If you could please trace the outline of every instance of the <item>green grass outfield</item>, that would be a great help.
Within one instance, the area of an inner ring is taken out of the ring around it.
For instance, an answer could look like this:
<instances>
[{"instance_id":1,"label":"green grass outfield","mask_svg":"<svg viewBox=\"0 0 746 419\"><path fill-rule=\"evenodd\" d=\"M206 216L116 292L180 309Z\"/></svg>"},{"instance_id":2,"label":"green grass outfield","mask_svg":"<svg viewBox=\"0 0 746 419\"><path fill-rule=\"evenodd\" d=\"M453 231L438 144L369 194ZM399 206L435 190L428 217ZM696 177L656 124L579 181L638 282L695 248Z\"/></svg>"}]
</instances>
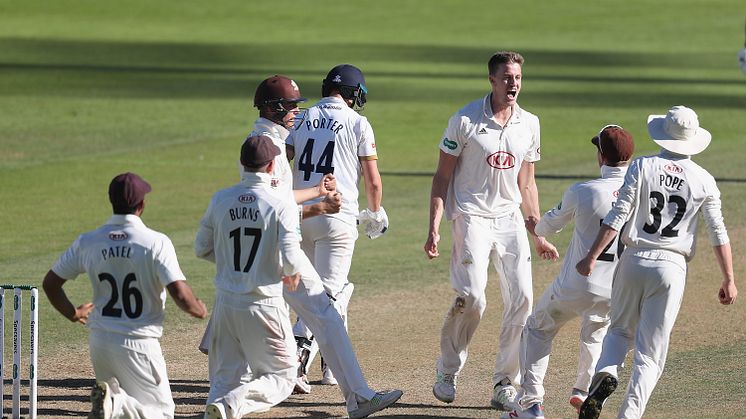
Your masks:
<instances>
[{"instance_id":1,"label":"green grass outfield","mask_svg":"<svg viewBox=\"0 0 746 419\"><path fill-rule=\"evenodd\" d=\"M421 249L426 236L430 177L438 157L437 144L449 116L466 103L487 93L486 61L496 49L515 49L526 56L520 105L541 117L543 158L536 168L539 176L596 177L598 172L589 138L605 123L619 123L635 134L638 155L657 151L646 135L645 118L680 103L694 108L714 138L711 147L695 159L722 180L724 214L733 240L737 280L745 276L741 250L746 236L742 209L746 201L743 166L746 125L746 78L737 67L736 52L743 47L746 9L742 0L586 1L549 2L453 1L204 1L21 1L0 2L0 283L39 284L46 271L79 233L98 227L111 214L106 191L111 177L123 171L136 171L153 185L143 219L150 227L168 234L175 243L183 268L196 292L211 302L213 266L195 259L192 246L197 224L213 192L236 181L239 146L257 114L251 106L255 86L266 76L281 72L296 79L306 97L318 99L321 80L332 66L347 61L364 69L370 92L365 112L375 129L384 183L384 204L391 219L391 231L380 241L359 240L351 274L359 296L421 286L434 281L447 281L447 250L439 261L427 262ZM687 374L698 370L709 355L733 367L746 353L743 300L737 307L722 310L710 296L701 308L703 317L721 316L722 342L697 342L694 348L672 346L671 363L663 378L700 391L657 390L651 411L663 417L685 417L691 404L706 404L710 395L732 392L731 380L743 380L743 368L725 368L701 385ZM41 299L41 356L85 345L85 329L72 326ZM720 276L704 235L690 277L717 285ZM539 179L542 209L550 209L573 179ZM168 329L200 327L169 302ZM65 287L77 303L86 302L91 290L84 276ZM742 389L728 411L746 408ZM556 240L563 254L569 235L564 233ZM556 271L537 280L537 294ZM443 225L445 251L449 248L448 226Z\"/></svg>"}]
</instances>

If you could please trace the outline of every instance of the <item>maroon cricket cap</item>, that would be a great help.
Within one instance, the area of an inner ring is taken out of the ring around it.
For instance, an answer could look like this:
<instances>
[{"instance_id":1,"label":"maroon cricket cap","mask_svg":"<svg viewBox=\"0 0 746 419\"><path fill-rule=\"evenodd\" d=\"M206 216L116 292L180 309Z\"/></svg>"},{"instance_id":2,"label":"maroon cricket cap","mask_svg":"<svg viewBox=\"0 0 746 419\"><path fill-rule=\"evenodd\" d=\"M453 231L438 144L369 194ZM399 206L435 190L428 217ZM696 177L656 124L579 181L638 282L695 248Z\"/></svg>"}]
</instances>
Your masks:
<instances>
[{"instance_id":1,"label":"maroon cricket cap","mask_svg":"<svg viewBox=\"0 0 746 419\"><path fill-rule=\"evenodd\" d=\"M281 151L273 142L269 137L261 135L257 136L252 136L247 138L242 145L240 159L242 165L247 167L256 168L262 167L274 159Z\"/></svg>"},{"instance_id":2,"label":"maroon cricket cap","mask_svg":"<svg viewBox=\"0 0 746 419\"><path fill-rule=\"evenodd\" d=\"M109 198L112 205L115 210L127 210L135 207L143 201L146 194L151 191L151 186L138 175L130 172L126 172L113 178L109 186Z\"/></svg>"},{"instance_id":3,"label":"maroon cricket cap","mask_svg":"<svg viewBox=\"0 0 746 419\"><path fill-rule=\"evenodd\" d=\"M607 125L600 131L598 135L594 136L591 141L599 150L609 163L616 163L630 160L634 152L634 142L631 134L620 126L616 125Z\"/></svg>"},{"instance_id":4,"label":"maroon cricket cap","mask_svg":"<svg viewBox=\"0 0 746 419\"><path fill-rule=\"evenodd\" d=\"M301 96L298 85L290 78L280 75L276 75L262 81L257 88L254 97L254 107L260 107L275 102L305 102L307 99Z\"/></svg>"}]
</instances>

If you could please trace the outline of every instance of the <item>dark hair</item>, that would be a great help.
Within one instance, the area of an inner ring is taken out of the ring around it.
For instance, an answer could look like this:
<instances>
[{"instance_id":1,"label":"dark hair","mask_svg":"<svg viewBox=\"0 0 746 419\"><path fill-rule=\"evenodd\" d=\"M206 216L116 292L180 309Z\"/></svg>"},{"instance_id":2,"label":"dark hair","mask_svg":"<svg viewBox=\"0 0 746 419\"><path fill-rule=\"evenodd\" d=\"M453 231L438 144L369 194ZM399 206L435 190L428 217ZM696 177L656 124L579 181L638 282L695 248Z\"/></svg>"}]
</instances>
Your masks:
<instances>
[{"instance_id":1,"label":"dark hair","mask_svg":"<svg viewBox=\"0 0 746 419\"><path fill-rule=\"evenodd\" d=\"M113 214L122 215L135 214L138 208L143 203L141 202L136 205L137 206L131 207L120 207L114 206L112 203L112 210Z\"/></svg>"},{"instance_id":2,"label":"dark hair","mask_svg":"<svg viewBox=\"0 0 746 419\"><path fill-rule=\"evenodd\" d=\"M488 63L488 70L491 75L496 73L499 65L503 64L507 64L514 63L522 66L524 62L524 59L522 55L516 52L508 51L498 51L491 57Z\"/></svg>"}]
</instances>

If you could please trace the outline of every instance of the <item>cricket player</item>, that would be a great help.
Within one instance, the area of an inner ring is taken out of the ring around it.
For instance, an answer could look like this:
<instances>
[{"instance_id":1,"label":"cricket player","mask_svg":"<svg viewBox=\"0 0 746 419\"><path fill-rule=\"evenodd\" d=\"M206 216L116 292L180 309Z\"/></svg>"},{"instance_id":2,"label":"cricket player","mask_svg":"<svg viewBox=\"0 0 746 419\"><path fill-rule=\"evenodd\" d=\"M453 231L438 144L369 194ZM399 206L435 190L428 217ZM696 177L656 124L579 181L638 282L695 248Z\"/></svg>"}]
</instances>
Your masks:
<instances>
[{"instance_id":1,"label":"cricket player","mask_svg":"<svg viewBox=\"0 0 746 419\"><path fill-rule=\"evenodd\" d=\"M569 321L577 317L581 317L577 379L568 401L577 410L585 399L609 322L609 309L613 272L623 248L615 240L599 257L598 266L590 277L580 276L575 269L576 263L586 255L600 228L602 220L611 208L622 185L629 161L634 151L634 143L631 133L616 125L606 125L591 141L597 149L597 160L601 170L601 178L574 184L566 190L559 204L543 215L535 228L536 234L544 236L559 233L565 226L574 221L573 234L559 275L545 291L537 303L524 328L522 345L523 357L520 408L505 414L505 418L543 418L542 407L545 391L543 385L553 341L558 331Z\"/></svg>"},{"instance_id":2,"label":"cricket player","mask_svg":"<svg viewBox=\"0 0 746 419\"><path fill-rule=\"evenodd\" d=\"M302 216L306 218L322 214L338 212L341 204L341 196L336 190L336 183L332 174L323 177L318 185L303 190L293 191L292 186L292 172L285 153L285 141L291 129L300 110L298 105L308 99L301 96L300 90L295 81L285 76L277 75L263 80L257 87L254 97L254 105L259 111L259 117L254 123L253 130L247 137L262 135L270 137L281 150L281 154L277 155L270 186L280 194L284 194L293 202L302 202L321 197L321 201L306 205L302 205ZM208 354L212 321L209 321L199 347L203 353ZM307 394L312 390L306 379L299 378L294 392ZM244 170L239 160L240 174Z\"/></svg>"},{"instance_id":3,"label":"cricket player","mask_svg":"<svg viewBox=\"0 0 746 419\"><path fill-rule=\"evenodd\" d=\"M161 336L167 290L179 308L197 318L206 318L207 310L203 302L195 297L180 268L174 248L168 237L145 226L140 217L144 210L144 198L152 187L138 175L127 172L114 177L109 186L109 197L114 213L106 224L96 230L82 234L58 260L44 278L43 287L52 305L64 316L74 322L86 324L90 330L89 340L91 360L97 381L91 393L91 418L173 418L175 409L164 360L159 342ZM86 271L93 289L93 302L75 307L67 297L62 285Z\"/></svg>"},{"instance_id":4,"label":"cricket player","mask_svg":"<svg viewBox=\"0 0 746 419\"><path fill-rule=\"evenodd\" d=\"M209 353L211 385L206 418L238 418L248 413L264 411L285 399L292 391L296 383L298 361L287 310L281 296L301 315L309 317L311 327L319 333L319 343L323 346L339 343L339 351L330 351L330 363L340 374L340 387L345 395L349 418L360 418L385 408L397 401L402 395L401 391L375 393L365 382L340 317L333 307L317 274L300 248L297 206L285 194L278 194L272 185L272 173L281 151L267 135L247 138L242 147L241 161L244 166L243 180L240 184L216 194L202 222L195 247L198 256L215 260L219 270L215 282L218 291ZM240 314L247 305L272 308L270 313L261 314L264 320L257 322ZM279 284L280 270L293 281L283 290ZM267 333L273 335L263 339L256 338ZM282 255L282 261L276 251L279 245ZM238 259L236 251L246 249ZM248 261L243 265L244 254ZM237 349L234 342L241 342Z\"/></svg>"},{"instance_id":5,"label":"cricket player","mask_svg":"<svg viewBox=\"0 0 746 419\"><path fill-rule=\"evenodd\" d=\"M378 397L388 401L401 392L395 391L390 394L377 393L369 388L358 362L343 320L335 308L319 276L310 263L305 266L298 288L295 292L284 291L285 300L304 322L313 335L313 347L321 347L326 356L324 364L325 384L338 384L347 403L348 411L360 414L366 411L358 409L358 401L372 400ZM315 198L324 198L319 202L313 202L302 205L302 219L307 221L311 217L324 214L335 214L339 212L342 195L336 191L336 182L332 174L325 174L316 186L304 189L293 189L292 170L286 155L285 141L299 111L297 104L304 99L300 95L300 91L295 81L283 76L273 76L260 83L255 95L255 104L260 112L260 117L255 123L253 135L266 135L280 148L281 154L275 157L275 166L279 170L273 170L272 186L280 196L288 196L292 202L302 203ZM302 343L306 343L299 352L299 359L303 365L299 366L299 375L294 391L298 393L307 393L311 391L307 380L308 350L309 339L295 337ZM339 381L333 377L332 369L339 377Z\"/></svg>"},{"instance_id":6,"label":"cricket player","mask_svg":"<svg viewBox=\"0 0 746 419\"><path fill-rule=\"evenodd\" d=\"M432 391L438 400L449 404L455 399L457 378L467 360L468 346L486 307L485 291L487 283L489 262L493 263L499 274L504 307L495 371L492 382L493 390L491 405L500 410L510 410L516 396L514 384L520 381L519 355L521 334L532 305L531 253L526 231L532 235L537 254L543 258L557 260L557 249L544 238L535 234L533 227L540 217L538 193L534 177L534 163L540 159L540 130L538 118L520 107L517 102L521 87L523 56L514 52L497 52L488 61L488 77L492 90L486 96L467 105L451 117L440 144L439 163L432 182L429 231L424 250L429 259L438 257L439 227L443 213L453 222L453 247L450 271L451 284L456 294L453 304L448 310L441 332L441 355L437 362L437 377Z\"/></svg>"},{"instance_id":7,"label":"cricket player","mask_svg":"<svg viewBox=\"0 0 746 419\"><path fill-rule=\"evenodd\" d=\"M337 214L340 209L342 196L336 189L336 180L332 174L324 175L317 185L303 189L293 189L292 171L286 153L285 141L296 120L299 111L298 104L304 100L295 81L284 76L277 75L264 80L257 88L253 102L260 112L251 136L266 135L280 148L281 154L275 157L275 169L272 175L272 186L280 196L286 195L295 203L302 204L302 220L324 214ZM335 308L317 273L309 262L305 267L309 272L303 272L298 288L293 293L285 289L285 300L305 323L314 337L313 348L322 347L326 356L324 364L326 375L323 384L339 384L330 371L335 370L340 377L339 383L349 411L357 410L358 400L370 400L382 396L369 388L358 362L343 320ZM308 352L302 352L308 347L303 345L298 356L303 363L299 368L299 376L293 392L309 394L310 388L307 379ZM316 198L322 198L319 202L302 203ZM394 390L389 399L398 392ZM302 339L306 344L309 339Z\"/></svg>"},{"instance_id":8,"label":"cricket player","mask_svg":"<svg viewBox=\"0 0 746 419\"><path fill-rule=\"evenodd\" d=\"M306 112L302 120L296 124L287 139L288 158L293 160L293 185L295 189L304 189L316 184L327 174L333 173L342 199L342 208L338 214L327 214L304 221L301 226L303 239L302 248L312 262L336 308L347 326L347 309L354 286L348 279L355 243L358 236L357 227L358 220L365 225L367 236L372 239L379 237L388 229L388 218L382 205L382 183L378 169L375 139L371 125L365 117L358 114L355 109L362 108L367 100L367 90L363 73L357 67L347 64L334 66L323 81L322 88L323 98ZM306 320L301 316L294 329L307 369L311 364L316 351L316 343L310 330L306 326ZM364 181L368 207L361 212L358 206L358 184L361 177ZM322 362L323 377L322 383L334 385L337 381L326 363Z\"/></svg>"},{"instance_id":9,"label":"cricket player","mask_svg":"<svg viewBox=\"0 0 746 419\"><path fill-rule=\"evenodd\" d=\"M700 127L697 114L691 109L683 106L673 106L666 115L649 115L648 131L654 142L663 148L658 155L636 158L630 165L616 203L604 219L600 230L588 253L575 267L584 277L592 274L599 259L620 230L622 242L626 247L615 272L611 300L611 325L603 343L602 351L590 388L590 394L581 407L579 418L597 418L605 401L618 385L618 367L622 365L629 349L634 348L633 366L626 394L617 418L639 418L643 416L647 402L664 368L671 332L683 298L688 262L694 256L698 213L703 215L714 252L723 277L718 296L720 304L734 304L737 294L732 264L731 248L721 212L720 193L713 178L707 171L691 160L692 156L704 151L711 141L711 133Z\"/></svg>"}]
</instances>

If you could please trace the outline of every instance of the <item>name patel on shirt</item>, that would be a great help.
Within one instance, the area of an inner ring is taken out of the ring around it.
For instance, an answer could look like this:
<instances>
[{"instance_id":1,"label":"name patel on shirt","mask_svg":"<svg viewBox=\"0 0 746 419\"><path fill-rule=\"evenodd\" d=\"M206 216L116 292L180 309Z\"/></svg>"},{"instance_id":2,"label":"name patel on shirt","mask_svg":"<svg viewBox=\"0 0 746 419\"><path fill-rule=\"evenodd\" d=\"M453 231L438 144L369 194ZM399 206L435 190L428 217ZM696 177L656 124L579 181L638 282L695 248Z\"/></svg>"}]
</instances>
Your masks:
<instances>
[{"instance_id":1,"label":"name patel on shirt","mask_svg":"<svg viewBox=\"0 0 746 419\"><path fill-rule=\"evenodd\" d=\"M117 257L118 258L131 258L131 247L127 246L112 246L107 248L101 249L101 253L104 260Z\"/></svg>"},{"instance_id":2,"label":"name patel on shirt","mask_svg":"<svg viewBox=\"0 0 746 419\"><path fill-rule=\"evenodd\" d=\"M343 125L336 120L324 118L317 118L305 121L306 128L309 130L322 129L327 129L333 131L336 135L342 128L343 130Z\"/></svg>"}]
</instances>

